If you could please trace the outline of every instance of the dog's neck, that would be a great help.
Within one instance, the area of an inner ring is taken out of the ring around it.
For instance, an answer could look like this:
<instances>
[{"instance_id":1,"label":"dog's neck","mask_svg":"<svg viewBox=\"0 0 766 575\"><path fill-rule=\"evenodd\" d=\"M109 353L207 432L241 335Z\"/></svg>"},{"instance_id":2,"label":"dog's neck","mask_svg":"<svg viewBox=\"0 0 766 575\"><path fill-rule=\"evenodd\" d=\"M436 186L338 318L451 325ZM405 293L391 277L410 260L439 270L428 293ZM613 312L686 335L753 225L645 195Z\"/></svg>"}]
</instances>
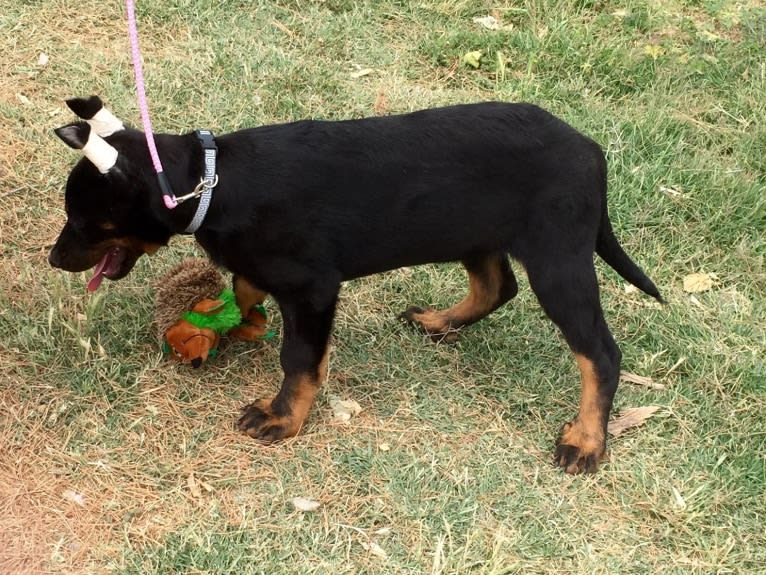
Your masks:
<instances>
[{"instance_id":1,"label":"dog's neck","mask_svg":"<svg viewBox=\"0 0 766 575\"><path fill-rule=\"evenodd\" d=\"M162 158L163 167L175 195L179 197L190 193L199 183L204 173L204 155L199 142L194 133L177 136L177 135L160 134L155 137L159 154ZM200 199L193 198L183 202L173 209L169 209L164 206L158 184L152 186L153 200L162 219L170 228L173 234L182 234L194 216Z\"/></svg>"}]
</instances>

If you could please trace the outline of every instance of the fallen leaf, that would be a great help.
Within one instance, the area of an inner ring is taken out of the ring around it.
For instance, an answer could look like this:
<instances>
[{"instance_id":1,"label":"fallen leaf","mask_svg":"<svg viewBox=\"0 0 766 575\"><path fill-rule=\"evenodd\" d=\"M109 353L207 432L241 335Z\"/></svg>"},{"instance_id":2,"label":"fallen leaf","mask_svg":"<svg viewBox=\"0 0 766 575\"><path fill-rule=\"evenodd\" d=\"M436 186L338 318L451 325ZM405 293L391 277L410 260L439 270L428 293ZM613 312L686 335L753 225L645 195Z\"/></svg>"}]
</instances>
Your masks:
<instances>
[{"instance_id":1,"label":"fallen leaf","mask_svg":"<svg viewBox=\"0 0 766 575\"><path fill-rule=\"evenodd\" d=\"M646 45L643 50L644 54L649 55L653 60L657 60L664 52L663 48L658 45Z\"/></svg>"},{"instance_id":2,"label":"fallen leaf","mask_svg":"<svg viewBox=\"0 0 766 575\"><path fill-rule=\"evenodd\" d=\"M652 389L663 390L665 389L665 385L659 383L655 383L651 378L639 375L624 371L621 371L620 375L620 379L634 384L648 387Z\"/></svg>"},{"instance_id":3,"label":"fallen leaf","mask_svg":"<svg viewBox=\"0 0 766 575\"><path fill-rule=\"evenodd\" d=\"M716 42L721 41L722 37L708 30L702 29L697 31L697 35L699 39L705 42Z\"/></svg>"},{"instance_id":4,"label":"fallen leaf","mask_svg":"<svg viewBox=\"0 0 766 575\"><path fill-rule=\"evenodd\" d=\"M376 97L373 107L373 109L376 115L385 115L388 110L388 100L386 94L383 92L379 92Z\"/></svg>"},{"instance_id":5,"label":"fallen leaf","mask_svg":"<svg viewBox=\"0 0 766 575\"><path fill-rule=\"evenodd\" d=\"M642 406L644 407L629 408L622 410L621 415L608 423L608 432L616 438L626 430L631 428L640 426L659 409L659 406Z\"/></svg>"},{"instance_id":6,"label":"fallen leaf","mask_svg":"<svg viewBox=\"0 0 766 575\"><path fill-rule=\"evenodd\" d=\"M714 275L707 273L694 273L686 275L683 279L683 288L686 293L698 293L706 291L712 288L714 284Z\"/></svg>"},{"instance_id":7,"label":"fallen leaf","mask_svg":"<svg viewBox=\"0 0 766 575\"><path fill-rule=\"evenodd\" d=\"M361 406L354 400L343 400L337 397L330 397L330 406L333 412L333 415L336 420L342 422L348 422L354 416L358 415L362 410Z\"/></svg>"},{"instance_id":8,"label":"fallen leaf","mask_svg":"<svg viewBox=\"0 0 766 575\"><path fill-rule=\"evenodd\" d=\"M85 498L83 495L72 490L67 489L63 492L63 496L67 499L80 506L85 506Z\"/></svg>"},{"instance_id":9,"label":"fallen leaf","mask_svg":"<svg viewBox=\"0 0 766 575\"><path fill-rule=\"evenodd\" d=\"M660 185L659 187L659 191L663 193L670 194L668 195L679 197L684 197L687 195L671 187L667 186Z\"/></svg>"},{"instance_id":10,"label":"fallen leaf","mask_svg":"<svg viewBox=\"0 0 766 575\"><path fill-rule=\"evenodd\" d=\"M302 497L293 497L291 502L295 508L299 511L305 512L309 512L314 511L320 507L321 503L317 501Z\"/></svg>"},{"instance_id":11,"label":"fallen leaf","mask_svg":"<svg viewBox=\"0 0 766 575\"><path fill-rule=\"evenodd\" d=\"M351 79L356 79L370 74L374 71L373 70L369 68L365 68L354 71L350 75Z\"/></svg>"},{"instance_id":12,"label":"fallen leaf","mask_svg":"<svg viewBox=\"0 0 766 575\"><path fill-rule=\"evenodd\" d=\"M370 541L369 543L365 542L361 542L362 546L372 554L381 558L385 559L387 558L387 554L383 548L378 544L374 541Z\"/></svg>"},{"instance_id":13,"label":"fallen leaf","mask_svg":"<svg viewBox=\"0 0 766 575\"><path fill-rule=\"evenodd\" d=\"M194 498L201 498L202 494L199 488L198 484L196 480L193 471L187 478L187 485L191 493Z\"/></svg>"},{"instance_id":14,"label":"fallen leaf","mask_svg":"<svg viewBox=\"0 0 766 575\"><path fill-rule=\"evenodd\" d=\"M501 25L497 18L491 15L481 17L476 17L472 19L473 22L487 29L492 30L499 30L501 27Z\"/></svg>"},{"instance_id":15,"label":"fallen leaf","mask_svg":"<svg viewBox=\"0 0 766 575\"><path fill-rule=\"evenodd\" d=\"M472 51L467 53L463 57L463 62L468 65L474 68L479 68L481 59L483 54L482 51Z\"/></svg>"}]
</instances>

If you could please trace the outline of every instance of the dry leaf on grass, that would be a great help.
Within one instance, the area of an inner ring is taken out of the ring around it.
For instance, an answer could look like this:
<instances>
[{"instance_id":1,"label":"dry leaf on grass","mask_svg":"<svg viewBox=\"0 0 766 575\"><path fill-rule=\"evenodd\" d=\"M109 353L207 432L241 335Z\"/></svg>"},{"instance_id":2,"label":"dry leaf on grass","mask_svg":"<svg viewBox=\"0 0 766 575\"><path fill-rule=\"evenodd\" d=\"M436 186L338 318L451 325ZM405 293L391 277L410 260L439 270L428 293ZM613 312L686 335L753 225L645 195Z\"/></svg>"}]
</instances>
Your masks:
<instances>
[{"instance_id":1,"label":"dry leaf on grass","mask_svg":"<svg viewBox=\"0 0 766 575\"><path fill-rule=\"evenodd\" d=\"M213 491L213 487L205 482L200 480L196 478L192 471L187 478L187 485L193 497L198 499L202 497L203 494L200 488L204 489L205 491L209 493Z\"/></svg>"},{"instance_id":2,"label":"dry leaf on grass","mask_svg":"<svg viewBox=\"0 0 766 575\"><path fill-rule=\"evenodd\" d=\"M343 400L337 397L330 397L330 406L333 412L334 419L341 422L348 422L354 416L358 415L362 410L361 406L354 400Z\"/></svg>"},{"instance_id":3,"label":"dry leaf on grass","mask_svg":"<svg viewBox=\"0 0 766 575\"><path fill-rule=\"evenodd\" d=\"M372 73L373 71L372 69L368 68L360 68L350 74L351 79L357 79L368 75Z\"/></svg>"},{"instance_id":4,"label":"dry leaf on grass","mask_svg":"<svg viewBox=\"0 0 766 575\"><path fill-rule=\"evenodd\" d=\"M659 406L644 406L640 407L623 409L620 416L608 423L608 432L616 438L626 430L631 428L640 426L659 409Z\"/></svg>"},{"instance_id":5,"label":"dry leaf on grass","mask_svg":"<svg viewBox=\"0 0 766 575\"><path fill-rule=\"evenodd\" d=\"M654 60L657 60L660 56L664 54L664 50L661 46L654 44L644 46L643 52Z\"/></svg>"},{"instance_id":6,"label":"dry leaf on grass","mask_svg":"<svg viewBox=\"0 0 766 575\"><path fill-rule=\"evenodd\" d=\"M194 498L201 498L202 494L198 486L193 473L190 473L187 479L187 485L191 493Z\"/></svg>"},{"instance_id":7,"label":"dry leaf on grass","mask_svg":"<svg viewBox=\"0 0 766 575\"><path fill-rule=\"evenodd\" d=\"M378 544L374 541L370 541L369 543L365 542L361 542L361 544L364 548L364 549L368 551L372 554L383 559L387 559L387 554L383 548Z\"/></svg>"},{"instance_id":8,"label":"dry leaf on grass","mask_svg":"<svg viewBox=\"0 0 766 575\"><path fill-rule=\"evenodd\" d=\"M477 24L487 29L492 30L498 30L501 28L500 23L494 16L490 15L482 17L475 17L472 21Z\"/></svg>"},{"instance_id":9,"label":"dry leaf on grass","mask_svg":"<svg viewBox=\"0 0 766 575\"><path fill-rule=\"evenodd\" d=\"M654 382L651 378L639 375L624 371L620 371L620 379L627 382L648 387L652 389L661 390L665 390L665 385L658 383Z\"/></svg>"},{"instance_id":10,"label":"dry leaf on grass","mask_svg":"<svg viewBox=\"0 0 766 575\"><path fill-rule=\"evenodd\" d=\"M471 51L466 53L463 57L463 62L468 65L474 68L479 68L481 59L483 55L482 51Z\"/></svg>"},{"instance_id":11,"label":"dry leaf on grass","mask_svg":"<svg viewBox=\"0 0 766 575\"><path fill-rule=\"evenodd\" d=\"M376 115L385 115L388 110L388 100L386 94L383 92L379 92L373 105L373 109Z\"/></svg>"},{"instance_id":12,"label":"dry leaf on grass","mask_svg":"<svg viewBox=\"0 0 766 575\"><path fill-rule=\"evenodd\" d=\"M667 186L660 185L659 187L659 191L666 194L677 197L684 197L687 195L671 187Z\"/></svg>"},{"instance_id":13,"label":"dry leaf on grass","mask_svg":"<svg viewBox=\"0 0 766 575\"><path fill-rule=\"evenodd\" d=\"M715 274L707 273L694 273L686 275L683 279L683 290L688 293L698 293L706 291L710 289L714 286L714 281L716 278Z\"/></svg>"},{"instance_id":14,"label":"dry leaf on grass","mask_svg":"<svg viewBox=\"0 0 766 575\"><path fill-rule=\"evenodd\" d=\"M68 489L63 492L63 496L70 501L75 503L80 506L85 506L85 498L83 495L72 490Z\"/></svg>"},{"instance_id":15,"label":"dry leaf on grass","mask_svg":"<svg viewBox=\"0 0 766 575\"><path fill-rule=\"evenodd\" d=\"M310 512L315 510L320 507L321 503L317 501L302 497L294 497L291 501L296 510L304 512Z\"/></svg>"}]
</instances>

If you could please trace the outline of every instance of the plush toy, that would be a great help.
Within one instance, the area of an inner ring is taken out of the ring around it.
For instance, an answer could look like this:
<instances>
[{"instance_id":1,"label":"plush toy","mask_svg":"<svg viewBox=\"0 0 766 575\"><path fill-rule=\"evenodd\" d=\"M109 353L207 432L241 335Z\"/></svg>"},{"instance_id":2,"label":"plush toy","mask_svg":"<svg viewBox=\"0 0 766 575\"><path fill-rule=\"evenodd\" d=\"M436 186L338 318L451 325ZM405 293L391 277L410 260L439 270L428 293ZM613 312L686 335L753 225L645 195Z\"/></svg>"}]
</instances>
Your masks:
<instances>
[{"instance_id":1,"label":"plush toy","mask_svg":"<svg viewBox=\"0 0 766 575\"><path fill-rule=\"evenodd\" d=\"M200 258L189 258L171 269L156 286L155 305L155 323L158 339L163 344L163 348L173 357L196 368L200 366L208 357L217 355L221 335L226 335L247 340L268 339L275 334L266 328L267 318L264 306L258 305L247 311L247 316L244 321L233 290L227 287L222 275L208 260Z\"/></svg>"}]
</instances>

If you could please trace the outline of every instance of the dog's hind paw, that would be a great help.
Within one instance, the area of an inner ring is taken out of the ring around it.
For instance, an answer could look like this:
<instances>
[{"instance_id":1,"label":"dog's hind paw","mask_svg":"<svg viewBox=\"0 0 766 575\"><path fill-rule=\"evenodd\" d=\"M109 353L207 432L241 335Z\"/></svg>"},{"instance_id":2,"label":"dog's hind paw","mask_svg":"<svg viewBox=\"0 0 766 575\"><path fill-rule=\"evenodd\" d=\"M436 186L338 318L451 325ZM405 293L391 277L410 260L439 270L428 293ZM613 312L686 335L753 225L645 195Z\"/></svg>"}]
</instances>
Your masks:
<instances>
[{"instance_id":1,"label":"dog's hind paw","mask_svg":"<svg viewBox=\"0 0 766 575\"><path fill-rule=\"evenodd\" d=\"M417 326L424 332L428 334L434 343L454 343L458 338L458 334L459 330L451 326L449 320L445 319L444 314L432 308L425 309L417 306L412 306L399 315L400 319Z\"/></svg>"},{"instance_id":2,"label":"dog's hind paw","mask_svg":"<svg viewBox=\"0 0 766 575\"><path fill-rule=\"evenodd\" d=\"M271 443L297 435L304 421L300 420L291 414L279 415L274 413L271 406L271 400L258 400L242 408L242 414L237 423L237 428L242 432L264 443Z\"/></svg>"}]
</instances>

